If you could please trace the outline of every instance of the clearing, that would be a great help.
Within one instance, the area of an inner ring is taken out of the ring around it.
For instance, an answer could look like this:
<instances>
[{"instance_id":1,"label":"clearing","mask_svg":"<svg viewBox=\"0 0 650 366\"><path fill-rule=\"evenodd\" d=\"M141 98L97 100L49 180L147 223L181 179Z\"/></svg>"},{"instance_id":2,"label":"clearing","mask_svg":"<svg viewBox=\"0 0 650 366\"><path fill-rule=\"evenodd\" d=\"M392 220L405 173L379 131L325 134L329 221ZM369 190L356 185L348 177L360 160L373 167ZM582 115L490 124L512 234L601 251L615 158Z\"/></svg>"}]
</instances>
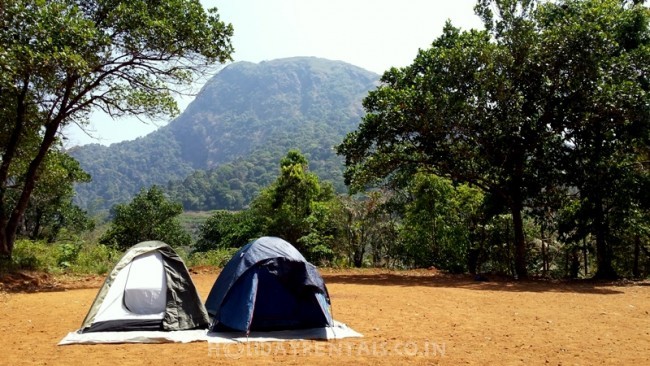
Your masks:
<instances>
[{"instance_id":1,"label":"clearing","mask_svg":"<svg viewBox=\"0 0 650 366\"><path fill-rule=\"evenodd\" d=\"M56 346L61 338L79 327L103 280L99 277L75 278L55 277L35 274L13 275L0 284L0 312L3 316L0 325L0 365L36 364L41 365L160 365L227 364L251 365L277 363L300 365L362 364L373 365L417 364L450 365L468 364L501 365L519 364L584 365L605 364L650 365L650 282L621 282L613 283L492 280L488 282L474 282L470 276L451 276L428 270L414 271L354 270L326 270L322 272L331 295L334 318L363 333L365 337L326 342L320 341L261 343L228 346L203 343L179 344L141 344ZM200 293L204 299L218 275L218 269L196 268L190 272Z\"/></svg>"}]
</instances>

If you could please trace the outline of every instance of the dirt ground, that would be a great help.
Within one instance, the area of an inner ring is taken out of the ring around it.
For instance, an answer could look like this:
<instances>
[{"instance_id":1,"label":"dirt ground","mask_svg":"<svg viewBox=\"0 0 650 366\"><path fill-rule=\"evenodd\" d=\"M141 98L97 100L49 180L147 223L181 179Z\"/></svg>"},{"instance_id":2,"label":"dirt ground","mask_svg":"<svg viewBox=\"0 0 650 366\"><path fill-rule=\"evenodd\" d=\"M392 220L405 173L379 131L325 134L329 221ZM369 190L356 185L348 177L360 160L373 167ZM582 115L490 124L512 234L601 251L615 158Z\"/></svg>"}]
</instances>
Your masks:
<instances>
[{"instance_id":1,"label":"dirt ground","mask_svg":"<svg viewBox=\"0 0 650 366\"><path fill-rule=\"evenodd\" d=\"M375 270L341 271L325 270L324 277L331 295L334 317L361 333L365 337L326 342L322 341L257 343L247 345L165 344L85 345L57 346L58 342L69 332L79 327L103 279L98 277L76 279L35 275L15 276L0 284L0 325L0 365L168 365L229 364L250 365L280 363L293 365L344 364L523 365L539 364L562 365L650 365L650 282L609 284L584 282L554 283L539 281L513 282L492 279L488 282L476 282L467 276L450 276L431 271L392 272ZM205 298L218 274L217 269L193 269L193 278L201 295Z\"/></svg>"}]
</instances>

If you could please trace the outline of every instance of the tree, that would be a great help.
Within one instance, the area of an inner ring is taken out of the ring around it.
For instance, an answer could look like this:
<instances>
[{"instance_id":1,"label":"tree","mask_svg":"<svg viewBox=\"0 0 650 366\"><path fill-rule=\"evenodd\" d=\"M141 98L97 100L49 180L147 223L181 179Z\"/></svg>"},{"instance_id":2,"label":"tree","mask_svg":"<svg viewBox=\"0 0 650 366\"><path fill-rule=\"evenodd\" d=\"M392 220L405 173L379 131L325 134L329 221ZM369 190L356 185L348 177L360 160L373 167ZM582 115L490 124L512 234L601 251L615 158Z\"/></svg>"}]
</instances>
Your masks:
<instances>
[{"instance_id":1,"label":"tree","mask_svg":"<svg viewBox=\"0 0 650 366\"><path fill-rule=\"evenodd\" d=\"M393 68L383 75L380 86L366 97L364 104L367 113L358 130L349 134L337 150L346 158L346 181L358 189L385 177L394 182L406 177L405 181L419 170L425 170L445 178L477 186L499 198L512 214L516 248L515 265L517 274L524 278L527 274L526 247L522 215L526 200L539 191L536 174L547 159L546 145L553 136L541 121L543 108L539 105L542 83L541 66L538 62L537 35L531 17L534 7L533 1L480 1L476 10L485 20L486 30L462 32L448 23L429 49L420 51L412 65L399 69ZM491 4L497 9L499 18L493 22Z\"/></svg>"},{"instance_id":2,"label":"tree","mask_svg":"<svg viewBox=\"0 0 650 366\"><path fill-rule=\"evenodd\" d=\"M213 249L234 248L238 248L262 235L261 221L255 216L252 210L245 210L238 212L231 212L223 210L219 210L212 214L200 228L200 237L195 246L196 251L207 251Z\"/></svg>"},{"instance_id":3,"label":"tree","mask_svg":"<svg viewBox=\"0 0 650 366\"><path fill-rule=\"evenodd\" d=\"M635 149L648 142L649 103L648 80L649 55L648 8L622 0L607 0L540 2L532 0L480 0L475 10L484 20L485 30L462 32L448 24L429 50L421 50L411 66L387 71L382 78L382 84L363 101L367 113L359 129L348 135L337 151L346 157L346 180L357 188L386 179L394 183L422 168L441 176L480 187L496 202L510 210L514 234L516 275L525 276L527 272L527 251L523 215L543 194L558 190L564 193L577 189L581 202L581 213L597 241L598 277L612 277L612 248L608 245L614 216L625 216L629 210L623 203L633 201L629 188L636 160Z\"/></svg>"},{"instance_id":4,"label":"tree","mask_svg":"<svg viewBox=\"0 0 650 366\"><path fill-rule=\"evenodd\" d=\"M177 217L183 212L182 204L168 201L160 187L154 186L148 190L142 189L129 204L119 204L114 206L112 210L113 218L109 229L100 239L100 243L115 246L122 249L128 248L142 241L159 240L175 247L191 245L191 236L182 227Z\"/></svg>"},{"instance_id":5,"label":"tree","mask_svg":"<svg viewBox=\"0 0 650 366\"><path fill-rule=\"evenodd\" d=\"M537 17L542 35L547 78L550 90L549 99L555 109L549 110L550 124L563 140L559 170L565 173L565 184L578 189L578 204L574 221L582 226L583 237L590 233L596 238L597 278L613 278L617 275L612 263L615 256L613 245L618 240L615 230L632 212L639 199L635 192L638 180L638 152L650 142L650 11L637 1L605 0L584 1L568 0L557 3L549 3L541 7Z\"/></svg>"},{"instance_id":6,"label":"tree","mask_svg":"<svg viewBox=\"0 0 650 366\"><path fill-rule=\"evenodd\" d=\"M295 245L308 257L314 258L324 253L320 246L323 242L323 236L319 235L315 236L313 230L319 227L314 222L325 217L325 207L319 204L335 198L332 186L328 184L321 184L317 176L313 173L309 172L307 159L297 150L290 150L280 163L280 175L275 182L261 192L251 205L251 209L268 234L280 237Z\"/></svg>"},{"instance_id":7,"label":"tree","mask_svg":"<svg viewBox=\"0 0 650 366\"><path fill-rule=\"evenodd\" d=\"M72 199L74 195L74 183L89 182L91 178L80 166L76 160L63 152L57 144L50 149L44 158L42 163L37 172L38 181L30 198L24 214L18 223L18 234L34 239L56 240L60 230L66 227L69 232L79 233L93 227L94 223L87 217L86 213L72 203ZM20 173L27 170L30 162L38 152L38 136L34 130L24 135L23 142L17 150L9 171L9 175L12 179L4 195L5 203L8 207L14 207L20 198L21 191L17 188L24 185L24 176ZM0 134L0 147L7 146L10 136L10 121L2 119L2 134Z\"/></svg>"},{"instance_id":8,"label":"tree","mask_svg":"<svg viewBox=\"0 0 650 366\"><path fill-rule=\"evenodd\" d=\"M83 210L73 204L72 200L74 195L74 184L91 180L90 176L82 169L77 161L64 153L52 149L46 157L40 170L38 184L30 198L29 204L25 213L22 226L25 234L32 239L45 239L51 242L56 240L60 232L65 227L69 233L79 233L94 228L94 223Z\"/></svg>"},{"instance_id":9,"label":"tree","mask_svg":"<svg viewBox=\"0 0 650 366\"><path fill-rule=\"evenodd\" d=\"M84 125L91 110L99 109L114 117L133 115L158 118L175 114L177 110L172 94L206 71L209 65L229 60L233 49L230 43L233 27L221 21L215 9L205 11L198 0L128 0L96 0L83 2L72 0L5 0L0 7L0 70L0 114L2 135L0 173L0 254L10 257L18 228L38 180L38 172L64 126L74 123ZM26 145L35 147L34 154L24 170L15 168L16 161ZM9 191L18 191L18 198L13 204L8 201Z\"/></svg>"},{"instance_id":10,"label":"tree","mask_svg":"<svg viewBox=\"0 0 650 366\"><path fill-rule=\"evenodd\" d=\"M307 170L308 163L305 157L299 152L295 150L290 150L280 163L280 175L270 189L270 207L272 211L271 218L270 230L280 233L283 238L292 243L297 243L300 238L308 232L308 223L304 220L311 214L311 203L316 199L320 192L318 178Z\"/></svg>"},{"instance_id":11,"label":"tree","mask_svg":"<svg viewBox=\"0 0 650 366\"><path fill-rule=\"evenodd\" d=\"M372 258L372 264L376 266L387 265L397 236L397 224L387 205L391 197L390 193L378 190L370 192L364 195L347 196L339 197L334 211L337 215L340 228L337 250L342 254L348 257L350 263L356 267L362 267L367 257Z\"/></svg>"},{"instance_id":12,"label":"tree","mask_svg":"<svg viewBox=\"0 0 650 366\"><path fill-rule=\"evenodd\" d=\"M418 173L414 178L408 189L411 200L406 203L402 234L404 245L405 259L419 267L428 267L433 265L441 269L453 272L465 272L466 268L470 267L468 259L473 248L477 246L472 237L472 233L477 230L479 213L483 199L481 192L466 185L460 185L456 187L448 180L429 174Z\"/></svg>"}]
</instances>

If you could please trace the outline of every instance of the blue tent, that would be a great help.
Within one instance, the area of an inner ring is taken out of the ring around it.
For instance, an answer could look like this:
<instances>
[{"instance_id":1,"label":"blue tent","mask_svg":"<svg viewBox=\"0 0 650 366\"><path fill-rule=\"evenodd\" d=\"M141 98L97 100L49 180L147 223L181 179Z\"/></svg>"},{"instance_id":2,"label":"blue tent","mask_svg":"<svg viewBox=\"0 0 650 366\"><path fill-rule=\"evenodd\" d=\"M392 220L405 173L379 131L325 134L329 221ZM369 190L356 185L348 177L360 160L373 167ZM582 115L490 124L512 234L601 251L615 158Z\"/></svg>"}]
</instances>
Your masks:
<instances>
[{"instance_id":1,"label":"blue tent","mask_svg":"<svg viewBox=\"0 0 650 366\"><path fill-rule=\"evenodd\" d=\"M306 261L304 257L288 242L276 237L262 237L241 248L226 265L214 284L206 301L206 308L212 319L211 330L261 331L326 327L333 325L330 300L325 284L316 267Z\"/></svg>"}]
</instances>

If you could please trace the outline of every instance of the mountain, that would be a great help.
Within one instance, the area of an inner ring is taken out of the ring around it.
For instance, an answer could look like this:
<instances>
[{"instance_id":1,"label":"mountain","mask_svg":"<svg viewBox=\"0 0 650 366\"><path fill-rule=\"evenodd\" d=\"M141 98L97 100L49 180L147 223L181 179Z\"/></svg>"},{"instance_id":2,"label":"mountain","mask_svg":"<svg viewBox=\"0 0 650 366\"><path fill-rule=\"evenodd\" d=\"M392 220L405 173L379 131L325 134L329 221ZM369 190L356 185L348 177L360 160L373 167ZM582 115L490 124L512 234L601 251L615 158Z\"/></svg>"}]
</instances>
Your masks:
<instances>
[{"instance_id":1,"label":"mountain","mask_svg":"<svg viewBox=\"0 0 650 366\"><path fill-rule=\"evenodd\" d=\"M363 97L378 84L378 75L347 63L316 58L296 57L258 63L239 62L229 65L208 81L187 109L169 124L146 136L130 141L104 146L93 144L72 149L70 153L93 178L92 183L78 185L76 200L81 207L93 211L110 208L114 204L127 201L142 188L156 184L166 187L171 196L182 201L186 209L197 210L224 208L238 209L246 205L260 189L274 180L278 173L280 159L291 149L300 149L310 161L310 168L324 180L331 181L337 190L343 191L342 175L343 165L332 149L349 132L357 127L364 113L361 104Z\"/></svg>"}]
</instances>

